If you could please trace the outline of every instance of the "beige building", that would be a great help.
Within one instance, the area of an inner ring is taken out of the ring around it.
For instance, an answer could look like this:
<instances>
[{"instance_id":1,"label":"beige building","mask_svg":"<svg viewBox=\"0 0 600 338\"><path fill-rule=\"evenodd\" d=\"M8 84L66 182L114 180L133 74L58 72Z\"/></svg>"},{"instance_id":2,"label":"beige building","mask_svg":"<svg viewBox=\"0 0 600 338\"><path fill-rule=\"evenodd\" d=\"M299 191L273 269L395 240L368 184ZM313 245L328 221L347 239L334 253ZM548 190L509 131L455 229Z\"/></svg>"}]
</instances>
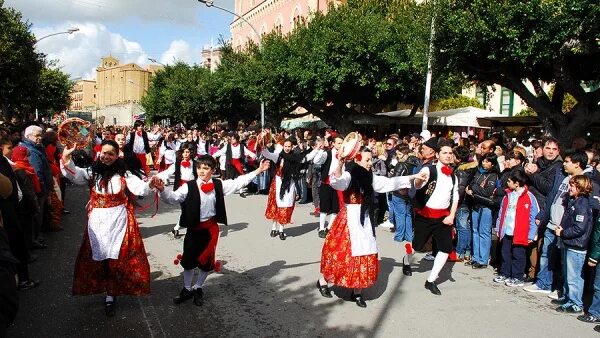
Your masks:
<instances>
[{"instance_id":1,"label":"beige building","mask_svg":"<svg viewBox=\"0 0 600 338\"><path fill-rule=\"evenodd\" d=\"M101 59L101 64L96 70L97 92L97 103L99 108L114 105L129 103L139 103L141 99L147 92L151 77L156 67L153 67L153 70L145 69L133 63L123 64L119 64L118 60L111 56L108 56Z\"/></svg>"},{"instance_id":2,"label":"beige building","mask_svg":"<svg viewBox=\"0 0 600 338\"><path fill-rule=\"evenodd\" d=\"M528 108L527 104L517 95L511 90L496 83L493 87L483 87L473 85L462 90L462 94L468 97L477 98L487 111L504 116L516 116L523 110ZM524 85L533 93L533 87L531 83L525 80ZM542 89L548 92L550 88L549 84L544 84ZM485 94L487 90L487 96Z\"/></svg>"},{"instance_id":3,"label":"beige building","mask_svg":"<svg viewBox=\"0 0 600 338\"><path fill-rule=\"evenodd\" d=\"M71 94L71 104L68 110L75 111L90 111L96 109L97 95L96 81L92 80L79 80L74 84Z\"/></svg>"},{"instance_id":4,"label":"beige building","mask_svg":"<svg viewBox=\"0 0 600 338\"><path fill-rule=\"evenodd\" d=\"M217 69L220 63L221 57L221 50L210 45L203 47L201 55L202 59L202 67L209 69L212 73Z\"/></svg>"}]
</instances>

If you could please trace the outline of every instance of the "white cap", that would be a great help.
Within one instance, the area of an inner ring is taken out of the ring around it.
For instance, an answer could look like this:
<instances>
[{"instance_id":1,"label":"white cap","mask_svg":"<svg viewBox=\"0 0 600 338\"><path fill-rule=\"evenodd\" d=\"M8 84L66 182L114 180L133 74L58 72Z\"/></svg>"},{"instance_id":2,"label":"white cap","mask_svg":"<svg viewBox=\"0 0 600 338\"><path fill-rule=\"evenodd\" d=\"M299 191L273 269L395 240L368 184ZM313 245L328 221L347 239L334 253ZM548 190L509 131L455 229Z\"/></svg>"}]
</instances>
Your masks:
<instances>
[{"instance_id":1,"label":"white cap","mask_svg":"<svg viewBox=\"0 0 600 338\"><path fill-rule=\"evenodd\" d=\"M425 141L429 140L431 138L431 134L430 131L426 130L423 130L420 134L420 135L424 142Z\"/></svg>"}]
</instances>

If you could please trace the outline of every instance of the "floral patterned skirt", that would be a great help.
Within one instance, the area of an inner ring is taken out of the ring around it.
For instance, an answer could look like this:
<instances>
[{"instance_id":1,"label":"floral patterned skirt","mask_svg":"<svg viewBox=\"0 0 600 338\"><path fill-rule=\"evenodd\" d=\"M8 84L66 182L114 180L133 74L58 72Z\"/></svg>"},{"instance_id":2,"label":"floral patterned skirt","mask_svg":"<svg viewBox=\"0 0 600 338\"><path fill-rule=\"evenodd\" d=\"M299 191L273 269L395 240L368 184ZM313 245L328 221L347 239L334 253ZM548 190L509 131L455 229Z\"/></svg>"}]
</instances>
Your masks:
<instances>
[{"instance_id":1,"label":"floral patterned skirt","mask_svg":"<svg viewBox=\"0 0 600 338\"><path fill-rule=\"evenodd\" d=\"M343 208L337 216L327 236L322 250L321 265L321 272L327 281L335 285L350 288L367 288L376 283L379 267L378 254L353 257L351 251L351 246L349 232L347 225L347 209Z\"/></svg>"},{"instance_id":2,"label":"floral patterned skirt","mask_svg":"<svg viewBox=\"0 0 600 338\"><path fill-rule=\"evenodd\" d=\"M139 228L132 207L127 208L127 229L119 253L119 260L109 259L95 262L92 258L92 252L87 227L84 234L83 241L76 261L73 284L73 295L87 295L105 293L112 296L127 295L144 295L150 293L150 268Z\"/></svg>"},{"instance_id":3,"label":"floral patterned skirt","mask_svg":"<svg viewBox=\"0 0 600 338\"><path fill-rule=\"evenodd\" d=\"M292 215L293 214L294 206L288 207L278 207L276 199L276 180L273 178L269 192L267 203L267 207L265 212L265 216L267 219L275 221L282 225L290 224Z\"/></svg>"}]
</instances>

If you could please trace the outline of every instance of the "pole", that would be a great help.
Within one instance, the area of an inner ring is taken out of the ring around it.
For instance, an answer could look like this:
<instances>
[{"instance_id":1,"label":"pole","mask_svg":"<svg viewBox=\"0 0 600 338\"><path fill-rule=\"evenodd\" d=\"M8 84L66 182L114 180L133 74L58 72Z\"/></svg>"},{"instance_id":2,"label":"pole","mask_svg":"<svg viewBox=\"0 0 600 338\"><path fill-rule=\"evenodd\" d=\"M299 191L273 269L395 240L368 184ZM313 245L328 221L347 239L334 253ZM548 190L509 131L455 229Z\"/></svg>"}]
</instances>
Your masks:
<instances>
[{"instance_id":1,"label":"pole","mask_svg":"<svg viewBox=\"0 0 600 338\"><path fill-rule=\"evenodd\" d=\"M79 31L79 28L72 28L66 31L54 33L47 35L36 40L34 44L35 45L40 42L40 41L49 37L58 35L63 34L72 34L75 32Z\"/></svg>"},{"instance_id":2,"label":"pole","mask_svg":"<svg viewBox=\"0 0 600 338\"><path fill-rule=\"evenodd\" d=\"M213 7L231 14L237 18L243 21L253 30L256 35L259 49L260 51L262 48L262 41L261 36L257 29L247 20L243 17L225 8L215 5L212 0L197 0L201 3L204 3L208 7ZM261 129L265 130L264 129L265 117L265 105L263 100L261 103Z\"/></svg>"},{"instance_id":3,"label":"pole","mask_svg":"<svg viewBox=\"0 0 600 338\"><path fill-rule=\"evenodd\" d=\"M428 126L428 121L430 98L431 87L432 75L432 62L433 50L434 46L433 43L435 32L435 14L433 18L432 16L431 26L430 41L429 45L428 60L427 71L425 93L423 113L422 130L427 130Z\"/></svg>"}]
</instances>

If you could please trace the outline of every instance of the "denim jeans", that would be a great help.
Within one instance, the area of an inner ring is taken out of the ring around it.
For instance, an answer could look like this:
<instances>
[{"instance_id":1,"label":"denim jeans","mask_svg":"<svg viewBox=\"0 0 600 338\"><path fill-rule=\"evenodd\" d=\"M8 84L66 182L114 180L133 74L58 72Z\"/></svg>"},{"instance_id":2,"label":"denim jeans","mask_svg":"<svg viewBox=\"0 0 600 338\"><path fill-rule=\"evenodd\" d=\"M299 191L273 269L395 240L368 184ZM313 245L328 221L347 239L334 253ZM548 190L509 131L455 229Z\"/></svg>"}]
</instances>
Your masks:
<instances>
[{"instance_id":1,"label":"denim jeans","mask_svg":"<svg viewBox=\"0 0 600 338\"><path fill-rule=\"evenodd\" d=\"M402 198L392 195L389 212L393 216L393 220L391 220L395 225L396 228L394 238L395 241L401 242L403 241L412 242L414 235L412 217L412 207L409 200L406 200Z\"/></svg>"},{"instance_id":2,"label":"denim jeans","mask_svg":"<svg viewBox=\"0 0 600 338\"><path fill-rule=\"evenodd\" d=\"M584 289L584 284L583 267L586 257L586 251L582 251L569 248L562 248L563 268L563 273L565 277L564 282L564 286L563 288L566 301L583 309L583 304L582 297Z\"/></svg>"},{"instance_id":3,"label":"denim jeans","mask_svg":"<svg viewBox=\"0 0 600 338\"><path fill-rule=\"evenodd\" d=\"M308 196L308 187L306 179L306 174L301 174L299 179L298 182L300 189L300 194L301 198L299 202L300 203L304 204L305 203L309 203Z\"/></svg>"},{"instance_id":4,"label":"denim jeans","mask_svg":"<svg viewBox=\"0 0 600 338\"><path fill-rule=\"evenodd\" d=\"M594 293L592 303L588 309L588 313L598 318L600 318L600 267L596 267L595 270L596 270L594 282Z\"/></svg>"},{"instance_id":5,"label":"denim jeans","mask_svg":"<svg viewBox=\"0 0 600 338\"><path fill-rule=\"evenodd\" d=\"M472 244L472 233L470 221L470 212L468 207L464 206L458 209L456 215L456 226L458 238L457 239L456 253L461 257L467 256L471 256Z\"/></svg>"},{"instance_id":6,"label":"denim jeans","mask_svg":"<svg viewBox=\"0 0 600 338\"><path fill-rule=\"evenodd\" d=\"M540 257L539 270L536 280L536 284L540 289L547 290L552 290L553 281L558 277L560 267L559 262L560 251L557 246L557 239L553 230L546 228L544 232L544 236L542 246Z\"/></svg>"},{"instance_id":7,"label":"denim jeans","mask_svg":"<svg viewBox=\"0 0 600 338\"><path fill-rule=\"evenodd\" d=\"M491 209L483 207L474 208L471 214L473 229L473 255L472 259L473 261L483 265L487 265L489 260L491 245L492 214Z\"/></svg>"}]
</instances>

